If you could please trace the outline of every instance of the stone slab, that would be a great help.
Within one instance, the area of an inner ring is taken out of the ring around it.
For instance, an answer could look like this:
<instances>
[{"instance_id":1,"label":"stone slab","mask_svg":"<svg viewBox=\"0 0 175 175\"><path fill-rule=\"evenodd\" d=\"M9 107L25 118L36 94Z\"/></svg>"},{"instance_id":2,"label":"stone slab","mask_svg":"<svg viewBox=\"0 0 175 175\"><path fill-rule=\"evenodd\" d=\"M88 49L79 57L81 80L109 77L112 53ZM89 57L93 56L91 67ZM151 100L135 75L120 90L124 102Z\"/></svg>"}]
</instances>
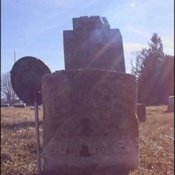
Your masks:
<instances>
[{"instance_id":1,"label":"stone slab","mask_svg":"<svg viewBox=\"0 0 175 175\"><path fill-rule=\"evenodd\" d=\"M42 81L43 106L44 110L44 170L45 174L78 175L82 172L90 173L87 175L106 175L111 171L112 171L110 175L117 175L118 168L122 169L122 171L138 167L139 163L139 140L138 121L135 114L136 108L136 84L134 76L113 71L94 70L58 71L49 75L43 76Z\"/></svg>"},{"instance_id":2,"label":"stone slab","mask_svg":"<svg viewBox=\"0 0 175 175\"><path fill-rule=\"evenodd\" d=\"M137 110L136 108L137 114L137 115L139 122L145 122L146 120L146 107L144 103L137 103L136 106Z\"/></svg>"},{"instance_id":3,"label":"stone slab","mask_svg":"<svg viewBox=\"0 0 175 175\"><path fill-rule=\"evenodd\" d=\"M88 69L100 69L116 71L125 72L125 67L123 47L122 37L119 29L110 29L110 25L105 17L94 16L96 17L87 17L73 18L73 30L67 30L63 31L64 44L65 70Z\"/></svg>"},{"instance_id":4,"label":"stone slab","mask_svg":"<svg viewBox=\"0 0 175 175\"><path fill-rule=\"evenodd\" d=\"M174 96L169 96L168 99L168 112L174 112Z\"/></svg>"}]
</instances>

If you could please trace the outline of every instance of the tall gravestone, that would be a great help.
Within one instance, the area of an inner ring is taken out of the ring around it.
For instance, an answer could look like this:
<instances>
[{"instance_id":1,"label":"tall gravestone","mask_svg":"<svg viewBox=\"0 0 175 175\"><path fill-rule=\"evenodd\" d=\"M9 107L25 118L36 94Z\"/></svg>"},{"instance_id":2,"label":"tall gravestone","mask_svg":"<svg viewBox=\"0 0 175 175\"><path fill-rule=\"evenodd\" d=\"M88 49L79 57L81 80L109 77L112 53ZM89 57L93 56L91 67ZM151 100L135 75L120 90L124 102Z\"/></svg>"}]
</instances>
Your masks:
<instances>
[{"instance_id":1,"label":"tall gravestone","mask_svg":"<svg viewBox=\"0 0 175 175\"><path fill-rule=\"evenodd\" d=\"M123 50L122 37L119 29L111 29L109 24L105 17L94 16L90 17L73 18L73 30L63 31L64 39L64 44L65 66L65 70L76 69L95 68L107 70L112 70L116 71L125 72L124 55Z\"/></svg>"},{"instance_id":2,"label":"tall gravestone","mask_svg":"<svg viewBox=\"0 0 175 175\"><path fill-rule=\"evenodd\" d=\"M114 43L109 42L111 33L108 22L105 18L95 17L82 17L73 19L74 30L78 30L81 34L69 32L64 32L65 56L65 64L66 70L59 71L42 77L42 87L44 114L44 175L125 175L129 173L129 170L137 167L139 163L139 149L138 126L138 121L136 117L136 82L134 76L125 73L125 69L121 36L117 40L114 34ZM68 42L69 39L76 40L77 43L84 43L89 42L89 32L95 31L96 27L101 33L100 38L94 39L93 44L88 44L84 47L75 43ZM95 40L104 40L106 38L106 47L105 46L105 40L101 44L102 54L97 60L95 54L101 52L96 48ZM107 48L110 46L111 50L117 48L110 57L104 56L110 54L108 49L104 52L103 48ZM88 57L87 50L93 50ZM83 35L87 37L82 39ZM119 33L116 32L117 38Z\"/></svg>"}]
</instances>

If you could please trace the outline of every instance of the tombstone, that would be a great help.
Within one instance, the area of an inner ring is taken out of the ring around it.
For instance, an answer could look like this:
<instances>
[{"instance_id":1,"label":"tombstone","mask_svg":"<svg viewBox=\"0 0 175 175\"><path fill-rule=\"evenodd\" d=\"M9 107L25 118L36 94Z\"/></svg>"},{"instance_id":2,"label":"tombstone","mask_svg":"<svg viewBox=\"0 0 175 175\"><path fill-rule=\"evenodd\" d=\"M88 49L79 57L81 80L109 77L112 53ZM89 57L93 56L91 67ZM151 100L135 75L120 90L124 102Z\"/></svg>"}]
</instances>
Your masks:
<instances>
[{"instance_id":1,"label":"tombstone","mask_svg":"<svg viewBox=\"0 0 175 175\"><path fill-rule=\"evenodd\" d=\"M174 96L169 96L168 99L168 112L173 112L174 110Z\"/></svg>"},{"instance_id":2,"label":"tombstone","mask_svg":"<svg viewBox=\"0 0 175 175\"><path fill-rule=\"evenodd\" d=\"M124 73L124 67L119 60L115 66L116 71L109 66L119 59L118 55L113 61L112 58L106 59L106 63L99 60L93 64L87 64L89 58L95 59L82 54L87 50L76 49L76 47L70 49L70 54L65 45L66 49L65 60L66 70L57 71L51 74L42 76L42 97L44 113L44 138L43 142L44 164L44 175L109 175L128 175L130 169L137 168L139 164L139 135L138 137L139 124L136 115L136 81L134 76L129 74ZM74 29L78 30L86 35L86 23L91 19L95 20L91 27L94 31L94 26L109 29L107 22L103 19L105 24L95 19L102 19L95 17L81 17L73 20ZM114 42L111 48L116 48L115 43L121 45L121 38ZM80 64L78 57L74 56L80 51L82 61ZM93 45L88 45L87 49L92 49ZM67 38L65 31L63 36ZM73 54L72 58L70 55L71 51ZM81 19L84 27L80 22ZM112 31L108 30L109 34ZM105 36L108 36L107 31ZM64 41L69 41L64 38ZM121 54L123 52L119 50Z\"/></svg>"},{"instance_id":3,"label":"tombstone","mask_svg":"<svg viewBox=\"0 0 175 175\"><path fill-rule=\"evenodd\" d=\"M15 105L14 103L14 108L25 108L26 106L26 104L24 103L16 103Z\"/></svg>"},{"instance_id":4,"label":"tombstone","mask_svg":"<svg viewBox=\"0 0 175 175\"><path fill-rule=\"evenodd\" d=\"M145 122L146 120L146 108L144 103L137 103L136 105L137 111L137 115L139 122Z\"/></svg>"},{"instance_id":5,"label":"tombstone","mask_svg":"<svg viewBox=\"0 0 175 175\"><path fill-rule=\"evenodd\" d=\"M91 17L87 17L73 18L73 30L67 30L63 32L64 38L64 45L65 67L66 70L75 69L82 69L89 68L119 71L121 72L125 72L124 56L123 49L122 37L119 29L111 29L109 24L105 17L93 16Z\"/></svg>"},{"instance_id":6,"label":"tombstone","mask_svg":"<svg viewBox=\"0 0 175 175\"><path fill-rule=\"evenodd\" d=\"M1 104L1 107L10 107L10 104L8 103L4 104Z\"/></svg>"}]
</instances>

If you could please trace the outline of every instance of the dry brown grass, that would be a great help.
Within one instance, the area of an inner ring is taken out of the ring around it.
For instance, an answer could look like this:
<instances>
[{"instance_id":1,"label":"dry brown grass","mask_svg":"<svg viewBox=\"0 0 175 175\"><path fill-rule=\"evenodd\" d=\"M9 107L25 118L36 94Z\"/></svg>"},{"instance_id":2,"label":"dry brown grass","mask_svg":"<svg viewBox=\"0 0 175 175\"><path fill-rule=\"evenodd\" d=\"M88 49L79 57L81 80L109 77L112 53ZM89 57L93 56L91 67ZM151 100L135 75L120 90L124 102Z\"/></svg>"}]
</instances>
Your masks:
<instances>
[{"instance_id":1,"label":"dry brown grass","mask_svg":"<svg viewBox=\"0 0 175 175\"><path fill-rule=\"evenodd\" d=\"M131 175L173 175L174 173L174 113L170 113L164 112L168 109L167 108L166 106L161 106L157 107L147 107L147 121L143 123L140 123L139 129L140 133L140 168L131 173Z\"/></svg>"},{"instance_id":2,"label":"dry brown grass","mask_svg":"<svg viewBox=\"0 0 175 175\"><path fill-rule=\"evenodd\" d=\"M34 111L29 108L21 109L23 108L1 108L1 171L2 175L32 175L36 174L36 154L35 141L34 118ZM140 123L140 168L130 173L132 175L174 175L174 134L174 114L165 112L167 108L166 106L161 106L157 107L147 107L147 121L143 123ZM42 121L42 109L40 111L41 123Z\"/></svg>"},{"instance_id":3,"label":"dry brown grass","mask_svg":"<svg viewBox=\"0 0 175 175\"><path fill-rule=\"evenodd\" d=\"M28 108L14 108L10 107L12 108L1 108L1 167L2 175L32 175L36 174L36 161L35 134L34 112L35 111ZM40 122L42 122L42 110L39 111L40 118Z\"/></svg>"}]
</instances>

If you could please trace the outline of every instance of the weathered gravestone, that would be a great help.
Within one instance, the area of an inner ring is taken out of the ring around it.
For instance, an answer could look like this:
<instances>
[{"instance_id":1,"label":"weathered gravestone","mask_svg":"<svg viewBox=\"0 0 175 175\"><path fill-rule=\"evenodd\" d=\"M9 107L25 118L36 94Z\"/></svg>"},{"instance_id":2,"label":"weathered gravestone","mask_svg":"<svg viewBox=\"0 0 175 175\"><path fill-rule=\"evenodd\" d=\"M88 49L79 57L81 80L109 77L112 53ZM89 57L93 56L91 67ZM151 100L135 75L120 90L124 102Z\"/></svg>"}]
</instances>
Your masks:
<instances>
[{"instance_id":1,"label":"weathered gravestone","mask_svg":"<svg viewBox=\"0 0 175 175\"><path fill-rule=\"evenodd\" d=\"M136 106L137 110L136 108L137 114L137 115L139 122L145 122L146 120L146 108L144 103L137 103Z\"/></svg>"},{"instance_id":2,"label":"weathered gravestone","mask_svg":"<svg viewBox=\"0 0 175 175\"><path fill-rule=\"evenodd\" d=\"M123 50L122 37L120 33L119 29L111 29L109 24L105 17L94 16L90 17L73 18L73 30L64 31L64 43L65 65L66 70L83 68L91 68L89 69L95 68L107 70L113 70L123 72L125 72L124 55Z\"/></svg>"},{"instance_id":3,"label":"weathered gravestone","mask_svg":"<svg viewBox=\"0 0 175 175\"><path fill-rule=\"evenodd\" d=\"M110 67L106 67L99 60L99 68L97 61L95 70L93 66L87 68L87 64L81 66L76 69L72 69L72 62L68 64L71 68L46 75L42 77L42 87L44 114L44 175L118 175L128 174L130 169L136 168L139 163L139 149L138 126L138 121L136 117L136 84L135 77L129 74L122 73L124 70L120 72L114 71L109 65L114 64L111 60L106 64ZM86 48L91 50L91 44ZM75 64L77 60L75 56ZM101 69L101 65L103 65L103 69ZM81 67L83 69L76 70ZM116 61L119 59L116 56Z\"/></svg>"},{"instance_id":4,"label":"weathered gravestone","mask_svg":"<svg viewBox=\"0 0 175 175\"><path fill-rule=\"evenodd\" d=\"M174 96L169 96L168 99L168 112L173 112L174 110Z\"/></svg>"}]
</instances>

